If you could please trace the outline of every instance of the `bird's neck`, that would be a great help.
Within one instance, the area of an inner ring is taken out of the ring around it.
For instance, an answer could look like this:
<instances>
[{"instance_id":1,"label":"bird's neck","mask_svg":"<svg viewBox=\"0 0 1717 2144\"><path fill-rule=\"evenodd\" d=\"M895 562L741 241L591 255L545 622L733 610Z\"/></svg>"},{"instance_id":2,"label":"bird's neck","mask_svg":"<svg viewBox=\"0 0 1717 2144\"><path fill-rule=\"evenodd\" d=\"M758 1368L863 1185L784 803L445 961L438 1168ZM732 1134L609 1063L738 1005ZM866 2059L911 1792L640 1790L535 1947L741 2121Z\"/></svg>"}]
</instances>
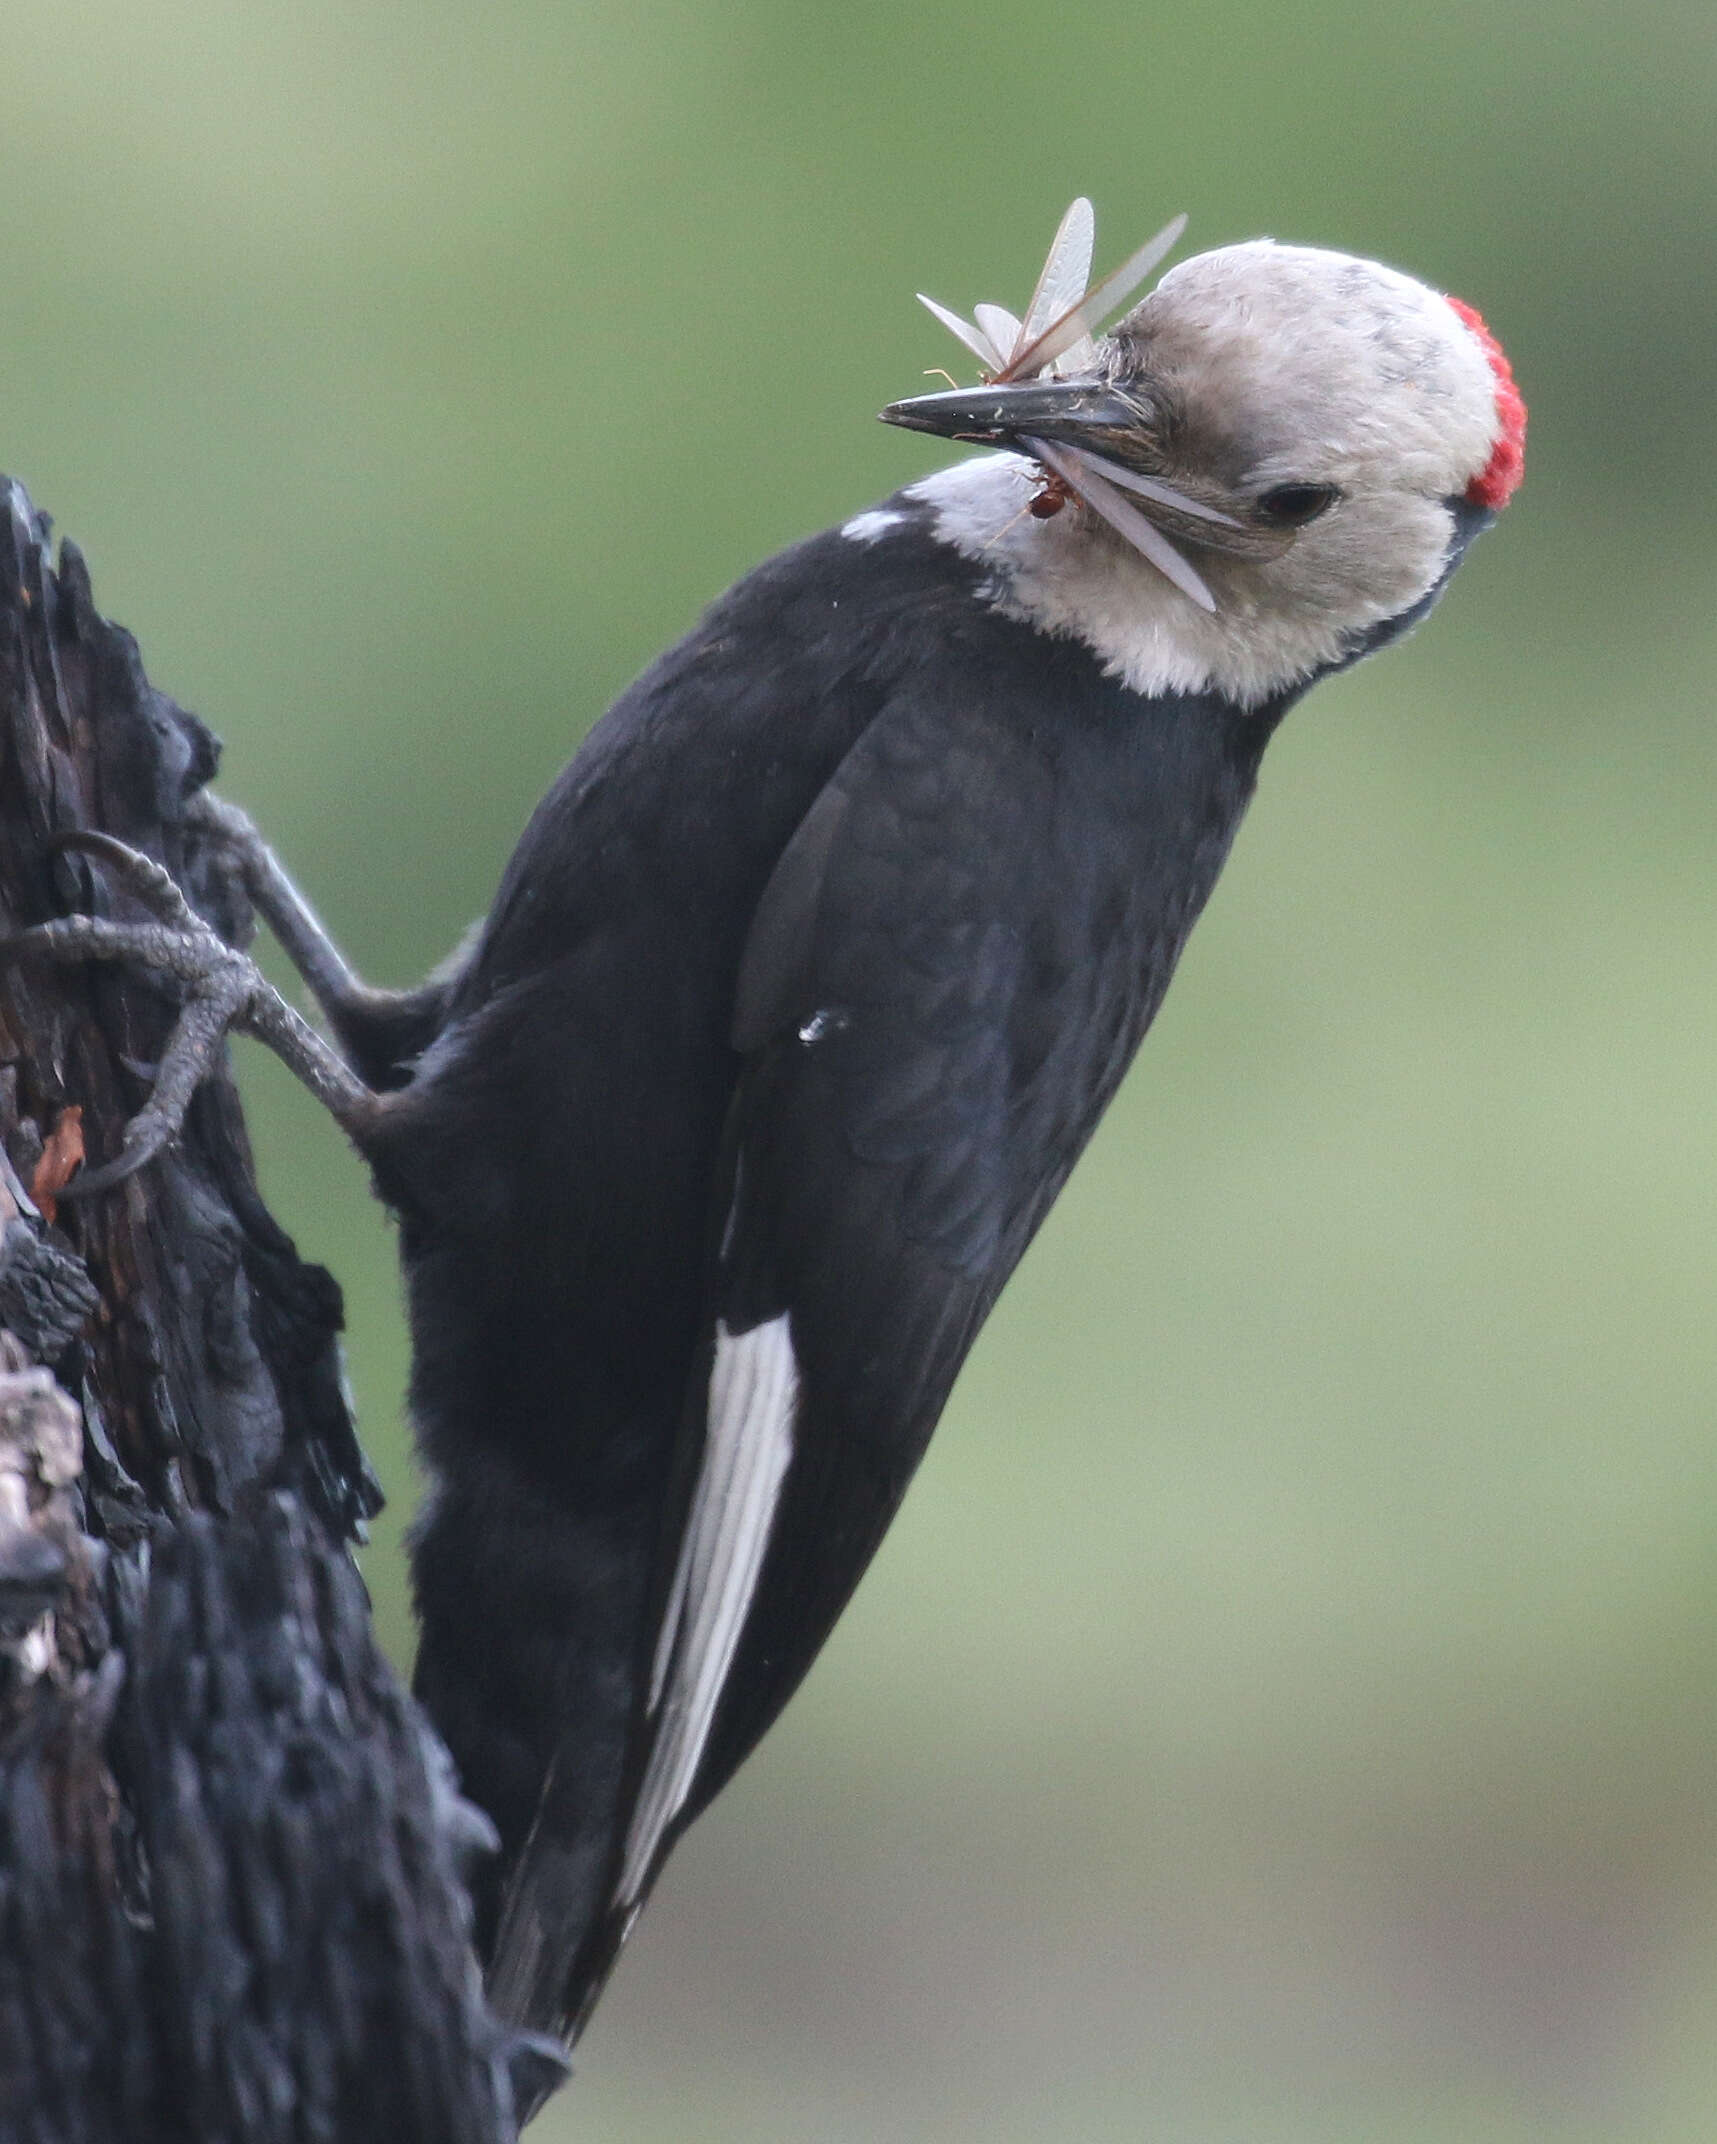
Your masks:
<instances>
[{"instance_id":1,"label":"bird's neck","mask_svg":"<svg viewBox=\"0 0 1717 2144\"><path fill-rule=\"evenodd\" d=\"M922 512L929 533L985 569L984 596L999 610L1053 636L1079 640L1093 651L1106 673L1145 696L1214 694L1246 710L1262 708L1341 661L1346 653L1341 625L1315 614L1277 614L1272 607L1229 590L1216 617L1201 611L1076 499L1045 520L1028 511L1043 479L1037 464L1019 455L990 453L953 465L900 494L905 510ZM856 541L871 540L892 510L885 508L847 524Z\"/></svg>"}]
</instances>

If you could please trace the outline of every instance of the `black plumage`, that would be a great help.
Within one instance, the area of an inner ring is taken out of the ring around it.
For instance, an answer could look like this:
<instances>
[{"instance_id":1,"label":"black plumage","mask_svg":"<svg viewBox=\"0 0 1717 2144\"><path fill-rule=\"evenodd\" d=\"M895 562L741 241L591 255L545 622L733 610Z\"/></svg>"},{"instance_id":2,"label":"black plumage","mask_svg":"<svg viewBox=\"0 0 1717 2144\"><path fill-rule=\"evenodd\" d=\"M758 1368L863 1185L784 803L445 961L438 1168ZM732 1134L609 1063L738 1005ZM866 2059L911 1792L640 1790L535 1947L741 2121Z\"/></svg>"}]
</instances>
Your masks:
<instances>
[{"instance_id":1,"label":"black plumage","mask_svg":"<svg viewBox=\"0 0 1717 2144\"><path fill-rule=\"evenodd\" d=\"M928 508L901 497L891 540L866 546L827 534L790 550L740 583L611 709L537 810L431 1046L365 1146L402 1224L414 1339L413 1409L439 1484L416 1538L420 1692L515 1859L552 1759L557 1774L534 1849L565 1947L527 1976L534 2022L583 2014L627 1919L610 1897L639 1750L641 1693L700 1447L713 1321L744 1331L786 1311L804 1385L772 1540L696 1783L674 1833L720 1790L812 1661L890 1521L973 1338L1116 1089L1226 856L1271 732L1304 683L1247 712L1214 695L1143 697L1105 675L1088 647L1004 616L982 598L982 571L931 535Z\"/></svg>"}]
</instances>

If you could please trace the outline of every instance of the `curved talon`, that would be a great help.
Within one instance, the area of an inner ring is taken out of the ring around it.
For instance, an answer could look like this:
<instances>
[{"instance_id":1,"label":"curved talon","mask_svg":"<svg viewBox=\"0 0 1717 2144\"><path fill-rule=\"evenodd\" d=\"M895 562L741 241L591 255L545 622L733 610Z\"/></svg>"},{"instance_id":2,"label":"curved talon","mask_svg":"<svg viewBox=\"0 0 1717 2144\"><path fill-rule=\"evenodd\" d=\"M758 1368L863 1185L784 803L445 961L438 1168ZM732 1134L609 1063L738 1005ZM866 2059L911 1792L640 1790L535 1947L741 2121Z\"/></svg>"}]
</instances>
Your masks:
<instances>
[{"instance_id":1,"label":"curved talon","mask_svg":"<svg viewBox=\"0 0 1717 2144\"><path fill-rule=\"evenodd\" d=\"M70 852L90 855L113 868L134 895L163 922L188 931L208 930L166 868L153 858L110 835L94 829L73 828L54 834L45 845L50 853Z\"/></svg>"},{"instance_id":2,"label":"curved talon","mask_svg":"<svg viewBox=\"0 0 1717 2144\"><path fill-rule=\"evenodd\" d=\"M110 1191L155 1157L168 1142L168 1135L163 1134L158 1140L133 1147L128 1141L117 1157L93 1170L83 1170L57 1192L56 1197L61 1204L83 1201Z\"/></svg>"}]
</instances>

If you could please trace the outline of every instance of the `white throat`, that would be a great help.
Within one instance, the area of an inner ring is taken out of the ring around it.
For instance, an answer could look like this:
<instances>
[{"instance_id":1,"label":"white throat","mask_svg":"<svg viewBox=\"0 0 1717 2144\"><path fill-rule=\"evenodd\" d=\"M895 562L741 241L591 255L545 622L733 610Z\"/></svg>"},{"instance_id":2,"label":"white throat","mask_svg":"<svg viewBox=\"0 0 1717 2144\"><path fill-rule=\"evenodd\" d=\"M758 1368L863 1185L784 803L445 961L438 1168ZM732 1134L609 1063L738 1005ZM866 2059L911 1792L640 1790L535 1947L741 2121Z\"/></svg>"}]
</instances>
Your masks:
<instances>
[{"instance_id":1,"label":"white throat","mask_svg":"<svg viewBox=\"0 0 1717 2144\"><path fill-rule=\"evenodd\" d=\"M1275 600L1268 570L1199 555L1220 606L1214 617L1199 609L1077 500L1043 521L1026 510L1042 479L1034 461L1012 453L986 453L941 471L908 489L906 496L932 508L934 535L991 572L984 593L998 609L1054 636L1078 639L1093 650L1107 673L1143 695L1214 691L1245 708L1256 707L1344 656L1356 633L1406 608L1433 583L1448 536L1447 516L1440 513L1441 533L1414 586L1395 586L1386 597L1357 607Z\"/></svg>"}]
</instances>

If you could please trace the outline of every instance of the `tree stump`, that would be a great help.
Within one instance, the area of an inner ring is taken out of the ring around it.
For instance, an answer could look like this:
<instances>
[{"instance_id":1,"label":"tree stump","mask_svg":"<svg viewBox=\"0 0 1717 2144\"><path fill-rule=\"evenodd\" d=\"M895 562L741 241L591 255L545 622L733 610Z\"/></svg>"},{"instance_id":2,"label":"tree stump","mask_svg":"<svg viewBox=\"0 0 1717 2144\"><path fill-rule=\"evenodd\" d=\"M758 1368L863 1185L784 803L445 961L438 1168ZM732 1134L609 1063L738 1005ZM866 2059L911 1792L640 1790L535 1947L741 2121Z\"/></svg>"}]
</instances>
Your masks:
<instances>
[{"instance_id":1,"label":"tree stump","mask_svg":"<svg viewBox=\"0 0 1717 2144\"><path fill-rule=\"evenodd\" d=\"M352 1424L341 1368L341 1293L327 1271L305 1263L260 1201L236 1089L224 1068L198 1090L181 1141L124 1183L83 1203L65 1195L80 1162L114 1155L172 1023L174 1004L150 979L113 964L0 966L0 2139L6 2144L310 2144L502 2144L559 2062L558 2051L507 2031L487 2013L470 1944L462 1869L491 1843L486 1819L457 1796L445 1756L373 1641L367 1598L348 1552L381 1499ZM61 913L127 914L127 896L85 857L52 847L68 829L102 829L164 862L199 911L241 946L254 929L244 890L186 819L186 803L215 772L219 746L204 724L149 684L133 639L97 614L82 554L67 540L54 567L47 525L17 483L0 477L0 937Z\"/></svg>"}]
</instances>

